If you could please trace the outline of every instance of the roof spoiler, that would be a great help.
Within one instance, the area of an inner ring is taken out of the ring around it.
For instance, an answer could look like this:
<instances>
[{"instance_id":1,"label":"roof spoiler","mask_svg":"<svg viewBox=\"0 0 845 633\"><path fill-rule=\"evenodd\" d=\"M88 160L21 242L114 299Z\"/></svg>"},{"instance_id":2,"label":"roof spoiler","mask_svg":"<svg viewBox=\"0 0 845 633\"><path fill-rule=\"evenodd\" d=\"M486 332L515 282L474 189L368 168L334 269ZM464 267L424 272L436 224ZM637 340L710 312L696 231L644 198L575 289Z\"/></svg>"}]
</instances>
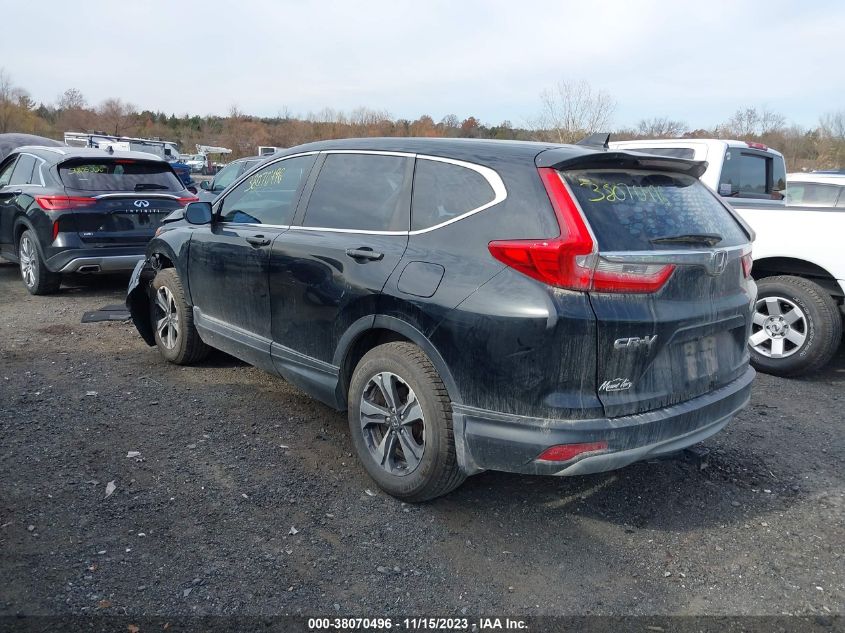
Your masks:
<instances>
[{"instance_id":1,"label":"roof spoiler","mask_svg":"<svg viewBox=\"0 0 845 633\"><path fill-rule=\"evenodd\" d=\"M586 146L582 152L574 152L570 149L557 148L544 151L536 156L535 163L537 167L550 167L558 170L581 169L611 169L615 168L628 169L642 169L680 173L684 173L699 178L706 170L708 165L707 161L700 161L660 156L632 151L609 151Z\"/></svg>"},{"instance_id":2,"label":"roof spoiler","mask_svg":"<svg viewBox=\"0 0 845 633\"><path fill-rule=\"evenodd\" d=\"M609 149L610 133L602 132L589 135L575 143L575 144L580 146L601 147L605 149Z\"/></svg>"}]
</instances>

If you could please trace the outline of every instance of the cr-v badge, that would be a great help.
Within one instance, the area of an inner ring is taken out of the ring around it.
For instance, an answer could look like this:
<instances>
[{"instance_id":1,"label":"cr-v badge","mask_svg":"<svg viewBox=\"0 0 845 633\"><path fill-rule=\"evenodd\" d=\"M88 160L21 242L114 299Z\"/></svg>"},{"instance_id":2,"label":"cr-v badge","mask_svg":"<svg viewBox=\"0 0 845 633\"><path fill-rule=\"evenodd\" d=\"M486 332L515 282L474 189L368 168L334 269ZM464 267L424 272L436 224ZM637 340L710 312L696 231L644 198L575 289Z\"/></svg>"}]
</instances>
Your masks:
<instances>
[{"instance_id":1,"label":"cr-v badge","mask_svg":"<svg viewBox=\"0 0 845 633\"><path fill-rule=\"evenodd\" d=\"M614 340L614 349L618 350L629 349L635 349L643 347L650 349L657 339L657 335L651 335L653 336L636 337L622 338Z\"/></svg>"}]
</instances>

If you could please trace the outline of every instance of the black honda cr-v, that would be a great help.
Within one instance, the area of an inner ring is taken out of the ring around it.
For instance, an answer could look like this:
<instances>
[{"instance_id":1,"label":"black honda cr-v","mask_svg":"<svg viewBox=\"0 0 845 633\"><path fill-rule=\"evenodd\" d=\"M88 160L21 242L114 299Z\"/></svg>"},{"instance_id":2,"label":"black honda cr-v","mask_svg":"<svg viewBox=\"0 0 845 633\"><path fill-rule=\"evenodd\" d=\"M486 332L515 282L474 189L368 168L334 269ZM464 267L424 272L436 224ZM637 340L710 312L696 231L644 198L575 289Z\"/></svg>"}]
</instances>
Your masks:
<instances>
[{"instance_id":1,"label":"black honda cr-v","mask_svg":"<svg viewBox=\"0 0 845 633\"><path fill-rule=\"evenodd\" d=\"M171 363L197 363L212 346L281 376L328 405L348 412L352 440L365 469L384 490L402 499L421 501L453 490L467 475L490 469L524 473L570 475L603 471L684 448L719 431L747 402L754 373L748 366L747 341L756 290L750 276L752 232L697 178L706 164L594 147L447 139L349 139L293 147L232 184L214 204L196 202L166 220L132 277L127 301L140 334Z\"/></svg>"},{"instance_id":2,"label":"black honda cr-v","mask_svg":"<svg viewBox=\"0 0 845 633\"><path fill-rule=\"evenodd\" d=\"M163 217L197 198L187 191L168 163L151 154L68 147L26 146L15 149L0 164L0 255L13 262L19 262L23 281L31 294L45 294L59 289L63 273L100 273L132 270L139 260L143 260L146 247Z\"/></svg>"}]
</instances>

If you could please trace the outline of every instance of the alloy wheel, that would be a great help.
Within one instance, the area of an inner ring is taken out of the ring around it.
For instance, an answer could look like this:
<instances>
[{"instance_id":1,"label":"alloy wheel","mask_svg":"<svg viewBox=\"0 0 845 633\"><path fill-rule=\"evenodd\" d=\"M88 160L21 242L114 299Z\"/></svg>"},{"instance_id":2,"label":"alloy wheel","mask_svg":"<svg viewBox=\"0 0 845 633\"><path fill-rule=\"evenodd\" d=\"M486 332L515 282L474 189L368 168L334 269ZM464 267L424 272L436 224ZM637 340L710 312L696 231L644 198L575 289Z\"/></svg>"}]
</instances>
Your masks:
<instances>
[{"instance_id":1,"label":"alloy wheel","mask_svg":"<svg viewBox=\"0 0 845 633\"><path fill-rule=\"evenodd\" d=\"M34 245L28 236L23 236L20 241L19 248L19 258L21 274L25 285L29 288L35 287L37 270L38 263L37 258L38 256Z\"/></svg>"},{"instance_id":2,"label":"alloy wheel","mask_svg":"<svg viewBox=\"0 0 845 633\"><path fill-rule=\"evenodd\" d=\"M798 352L807 339L808 328L806 315L796 303L783 297L775 296L761 298L757 300L753 317L752 333L749 339L749 343L753 350L764 356L775 359L786 358Z\"/></svg>"},{"instance_id":3,"label":"alloy wheel","mask_svg":"<svg viewBox=\"0 0 845 633\"><path fill-rule=\"evenodd\" d=\"M390 372L381 372L370 378L365 387L360 402L360 421L365 442L371 456L382 469L394 475L403 476L412 473L419 466L425 449L426 433L424 415L420 404L413 390L400 376Z\"/></svg>"},{"instance_id":4,"label":"alloy wheel","mask_svg":"<svg viewBox=\"0 0 845 633\"><path fill-rule=\"evenodd\" d=\"M168 349L172 349L176 347L180 331L179 317L174 295L168 287L162 286L156 291L155 300L156 313L155 320L155 326L158 337L162 344Z\"/></svg>"}]
</instances>

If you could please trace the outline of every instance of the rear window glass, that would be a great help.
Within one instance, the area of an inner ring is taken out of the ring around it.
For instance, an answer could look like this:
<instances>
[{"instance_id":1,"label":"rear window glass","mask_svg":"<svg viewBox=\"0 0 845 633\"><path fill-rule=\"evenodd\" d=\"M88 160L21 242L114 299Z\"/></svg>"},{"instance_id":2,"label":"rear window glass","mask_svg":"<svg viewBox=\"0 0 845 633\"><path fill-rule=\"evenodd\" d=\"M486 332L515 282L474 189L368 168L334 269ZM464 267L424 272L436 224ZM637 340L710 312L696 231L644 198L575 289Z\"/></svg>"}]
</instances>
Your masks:
<instances>
[{"instance_id":1,"label":"rear window glass","mask_svg":"<svg viewBox=\"0 0 845 633\"><path fill-rule=\"evenodd\" d=\"M432 227L479 208L494 200L495 192L485 177L477 171L458 165L421 158L417 161L414 178L412 205L412 230L418 230Z\"/></svg>"},{"instance_id":2,"label":"rear window glass","mask_svg":"<svg viewBox=\"0 0 845 633\"><path fill-rule=\"evenodd\" d=\"M721 196L731 197L769 199L783 199L782 191L786 188L785 171L785 165L781 156L745 151L735 148L730 148L726 151L721 174L718 192Z\"/></svg>"},{"instance_id":3,"label":"rear window glass","mask_svg":"<svg viewBox=\"0 0 845 633\"><path fill-rule=\"evenodd\" d=\"M715 235L721 237L717 247L735 246L747 242L748 238L738 223L713 194L695 178L687 175L662 172L642 171L595 170L566 172L565 176L595 235L601 251L619 251L694 248L701 248L703 244L665 243L653 243L655 239L691 235Z\"/></svg>"},{"instance_id":4,"label":"rear window glass","mask_svg":"<svg viewBox=\"0 0 845 633\"><path fill-rule=\"evenodd\" d=\"M167 191L178 192L184 188L167 163L144 161L113 159L115 160L83 160L64 162L59 168L59 174L64 185L71 189L90 191Z\"/></svg>"}]
</instances>

